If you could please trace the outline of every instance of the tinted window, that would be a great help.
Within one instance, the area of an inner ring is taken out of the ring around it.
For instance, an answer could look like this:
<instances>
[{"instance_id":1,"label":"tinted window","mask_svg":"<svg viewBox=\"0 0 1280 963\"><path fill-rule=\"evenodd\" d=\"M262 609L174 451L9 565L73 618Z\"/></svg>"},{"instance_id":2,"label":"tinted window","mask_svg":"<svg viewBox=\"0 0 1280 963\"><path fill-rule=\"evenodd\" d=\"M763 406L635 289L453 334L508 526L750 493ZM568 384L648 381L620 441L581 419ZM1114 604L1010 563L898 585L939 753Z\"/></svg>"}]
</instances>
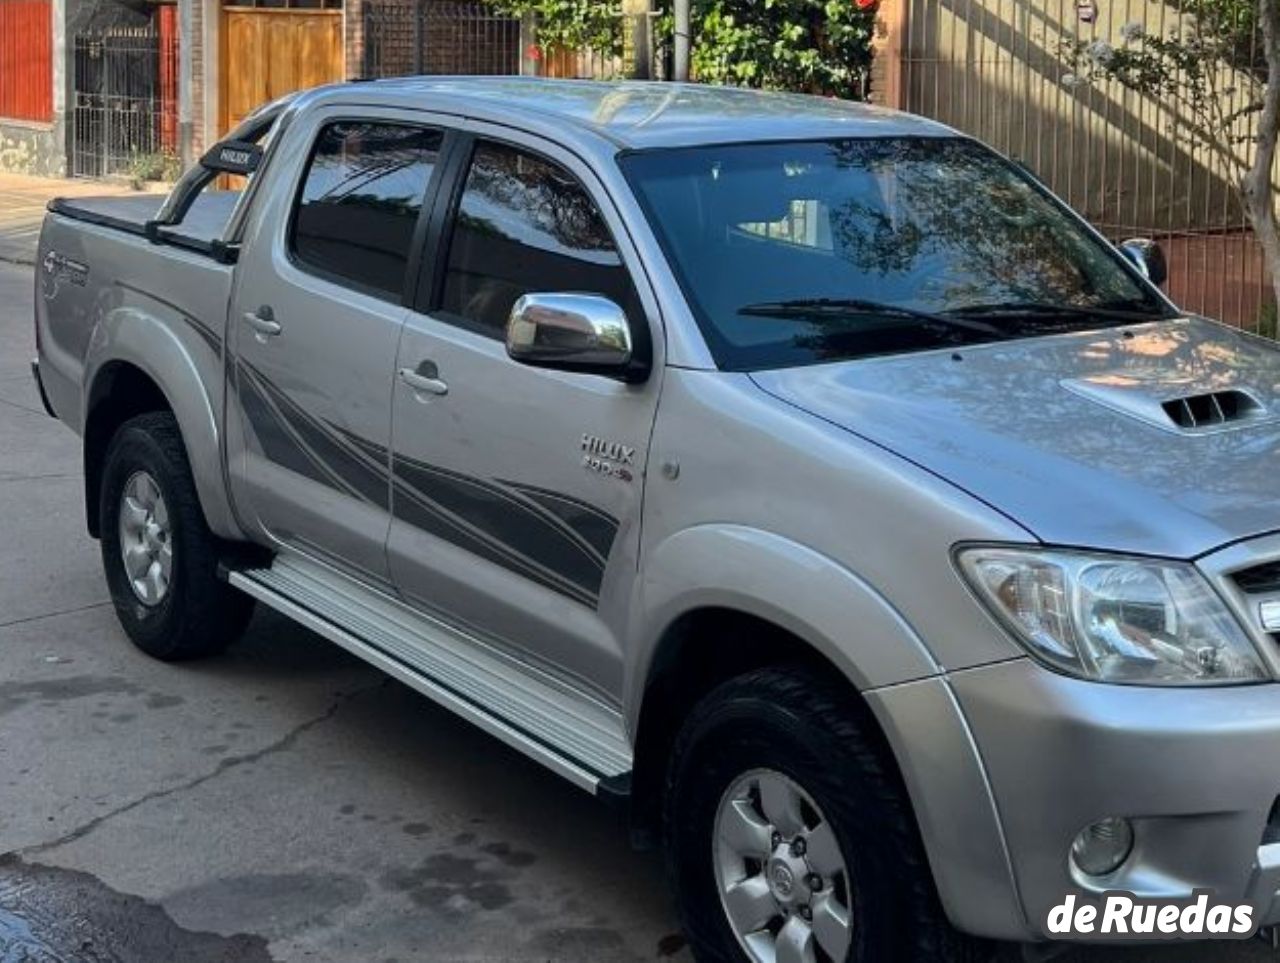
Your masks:
<instances>
[{"instance_id":1,"label":"tinted window","mask_svg":"<svg viewBox=\"0 0 1280 963\"><path fill-rule=\"evenodd\" d=\"M559 165L509 146L481 142L476 147L457 214L443 292L443 309L488 333L502 336L513 304L521 295L531 292L578 292L602 294L615 300L634 317L633 298L629 277L598 209L580 183Z\"/></svg>"},{"instance_id":2,"label":"tinted window","mask_svg":"<svg viewBox=\"0 0 1280 963\"><path fill-rule=\"evenodd\" d=\"M1017 169L978 144L958 138L887 138L712 147L644 152L623 157L622 164L665 249L720 366L747 369L905 352L1117 324L1126 318L1161 316L1168 309L1124 267L1119 253L1099 241L1073 216Z\"/></svg>"},{"instance_id":3,"label":"tinted window","mask_svg":"<svg viewBox=\"0 0 1280 963\"><path fill-rule=\"evenodd\" d=\"M442 134L438 131L398 125L343 122L326 126L320 134L307 169L292 226L292 249L297 259L305 265L396 300L401 296L412 240L425 192L438 158Z\"/></svg>"}]
</instances>

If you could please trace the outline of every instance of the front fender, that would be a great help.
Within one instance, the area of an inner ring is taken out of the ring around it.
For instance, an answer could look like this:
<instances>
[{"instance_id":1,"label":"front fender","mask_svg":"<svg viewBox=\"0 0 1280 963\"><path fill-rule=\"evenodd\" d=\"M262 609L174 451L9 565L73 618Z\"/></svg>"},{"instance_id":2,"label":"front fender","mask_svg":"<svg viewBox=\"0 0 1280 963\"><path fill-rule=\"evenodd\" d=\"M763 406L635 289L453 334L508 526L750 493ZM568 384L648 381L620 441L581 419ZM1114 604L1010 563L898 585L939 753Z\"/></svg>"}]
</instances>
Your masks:
<instances>
[{"instance_id":1,"label":"front fender","mask_svg":"<svg viewBox=\"0 0 1280 963\"><path fill-rule=\"evenodd\" d=\"M626 703L634 731L652 661L668 627L687 612L710 607L726 607L765 619L798 636L838 667L859 691L935 675L942 671L924 642L891 603L856 573L825 555L785 537L749 527L729 524L706 524L678 531L651 548L644 561L640 587L640 639L629 651Z\"/></svg>"},{"instance_id":2,"label":"front fender","mask_svg":"<svg viewBox=\"0 0 1280 963\"><path fill-rule=\"evenodd\" d=\"M659 542L646 557L641 582L642 639L628 668L626 704L632 733L638 731L638 717L652 663L668 628L683 614L705 607L727 607L768 620L794 634L823 655L867 698L903 774L944 907L953 923L970 932L1012 939L1026 930L1002 832L982 760L943 671L920 636L887 599L857 573L817 551L783 536L739 525L709 524L683 530Z\"/></svg>"},{"instance_id":3,"label":"front fender","mask_svg":"<svg viewBox=\"0 0 1280 963\"><path fill-rule=\"evenodd\" d=\"M243 538L230 503L222 469L220 427L218 414L209 379L216 377L219 388L222 376L220 358L215 371L210 359L204 359L204 371L177 333L175 324L134 307L124 306L105 312L93 331L84 369L83 398L81 433L85 432L88 417L101 390L103 370L118 361L135 366L153 380L167 399L179 426L206 521L214 533L228 539Z\"/></svg>"}]
</instances>

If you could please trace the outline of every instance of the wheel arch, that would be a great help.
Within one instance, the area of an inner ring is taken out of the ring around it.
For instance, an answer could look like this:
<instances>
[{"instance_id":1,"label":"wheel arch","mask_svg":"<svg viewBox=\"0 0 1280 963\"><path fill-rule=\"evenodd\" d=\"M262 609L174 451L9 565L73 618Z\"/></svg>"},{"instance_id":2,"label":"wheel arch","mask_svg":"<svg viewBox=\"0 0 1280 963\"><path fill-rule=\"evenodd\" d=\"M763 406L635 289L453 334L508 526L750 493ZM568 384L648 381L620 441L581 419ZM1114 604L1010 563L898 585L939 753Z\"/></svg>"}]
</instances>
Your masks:
<instances>
[{"instance_id":1,"label":"wheel arch","mask_svg":"<svg viewBox=\"0 0 1280 963\"><path fill-rule=\"evenodd\" d=\"M891 760L897 757L877 718L845 667L835 662L821 646L782 621L758 613L737 600L695 606L680 613L665 626L654 647L632 724L635 753L632 781L635 826L641 842L656 825L667 758L685 718L696 703L724 682L762 667L789 666L814 672L836 681L847 693L851 703L862 708L865 722Z\"/></svg>"},{"instance_id":2,"label":"wheel arch","mask_svg":"<svg viewBox=\"0 0 1280 963\"><path fill-rule=\"evenodd\" d=\"M661 656L693 613L708 611L733 612L771 626L819 654L859 691L935 675L942 669L924 641L892 603L866 579L835 559L782 535L741 525L716 523L685 528L647 548L640 573L637 630L628 654L624 698L633 732L654 670L664 664Z\"/></svg>"},{"instance_id":3,"label":"wheel arch","mask_svg":"<svg viewBox=\"0 0 1280 963\"><path fill-rule=\"evenodd\" d=\"M135 309L121 309L108 314L96 329L85 368L84 411L82 427L86 512L90 534L97 537L99 530L98 492L107 448L117 428L130 418L147 411L169 410L177 421L207 524L215 534L231 540L240 536L224 483L219 418L201 371L183 343L165 321Z\"/></svg>"}]
</instances>

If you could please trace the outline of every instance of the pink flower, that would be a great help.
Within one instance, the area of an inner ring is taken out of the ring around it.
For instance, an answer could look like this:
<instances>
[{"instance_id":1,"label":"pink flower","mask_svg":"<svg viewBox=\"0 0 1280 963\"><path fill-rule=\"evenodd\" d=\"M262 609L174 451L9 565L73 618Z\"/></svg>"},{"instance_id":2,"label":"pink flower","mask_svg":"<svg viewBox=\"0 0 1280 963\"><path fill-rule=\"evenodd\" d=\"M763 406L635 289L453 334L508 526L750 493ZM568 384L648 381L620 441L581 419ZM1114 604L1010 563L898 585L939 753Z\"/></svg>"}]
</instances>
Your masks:
<instances>
[{"instance_id":1,"label":"pink flower","mask_svg":"<svg viewBox=\"0 0 1280 963\"><path fill-rule=\"evenodd\" d=\"M537 44L530 44L525 51L525 55L528 59L536 61L540 60L542 57L542 52L540 48Z\"/></svg>"},{"instance_id":2,"label":"pink flower","mask_svg":"<svg viewBox=\"0 0 1280 963\"><path fill-rule=\"evenodd\" d=\"M877 4L879 0L854 0L855 4L859 9L864 11L873 9Z\"/></svg>"}]
</instances>

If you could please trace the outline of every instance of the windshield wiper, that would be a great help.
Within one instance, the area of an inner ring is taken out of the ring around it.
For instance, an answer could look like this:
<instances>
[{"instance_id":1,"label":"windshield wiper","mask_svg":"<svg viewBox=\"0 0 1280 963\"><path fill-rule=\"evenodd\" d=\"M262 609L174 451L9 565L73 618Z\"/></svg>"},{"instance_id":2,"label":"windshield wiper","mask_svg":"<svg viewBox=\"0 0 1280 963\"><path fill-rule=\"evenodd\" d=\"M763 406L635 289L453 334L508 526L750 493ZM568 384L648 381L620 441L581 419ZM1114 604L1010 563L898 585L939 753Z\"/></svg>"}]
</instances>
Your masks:
<instances>
[{"instance_id":1,"label":"windshield wiper","mask_svg":"<svg viewBox=\"0 0 1280 963\"><path fill-rule=\"evenodd\" d=\"M796 318L848 317L862 315L905 318L951 329L961 329L1001 337L1005 334L996 326L980 321L923 311L867 299L810 298L751 304L738 309L739 314L759 317Z\"/></svg>"},{"instance_id":2,"label":"windshield wiper","mask_svg":"<svg viewBox=\"0 0 1280 963\"><path fill-rule=\"evenodd\" d=\"M967 306L949 311L951 315L968 318L1028 317L1032 318L1045 317L1096 318L1136 322L1163 320L1167 315L1113 304L1090 306L1031 302L1022 303L1009 302Z\"/></svg>"}]
</instances>

